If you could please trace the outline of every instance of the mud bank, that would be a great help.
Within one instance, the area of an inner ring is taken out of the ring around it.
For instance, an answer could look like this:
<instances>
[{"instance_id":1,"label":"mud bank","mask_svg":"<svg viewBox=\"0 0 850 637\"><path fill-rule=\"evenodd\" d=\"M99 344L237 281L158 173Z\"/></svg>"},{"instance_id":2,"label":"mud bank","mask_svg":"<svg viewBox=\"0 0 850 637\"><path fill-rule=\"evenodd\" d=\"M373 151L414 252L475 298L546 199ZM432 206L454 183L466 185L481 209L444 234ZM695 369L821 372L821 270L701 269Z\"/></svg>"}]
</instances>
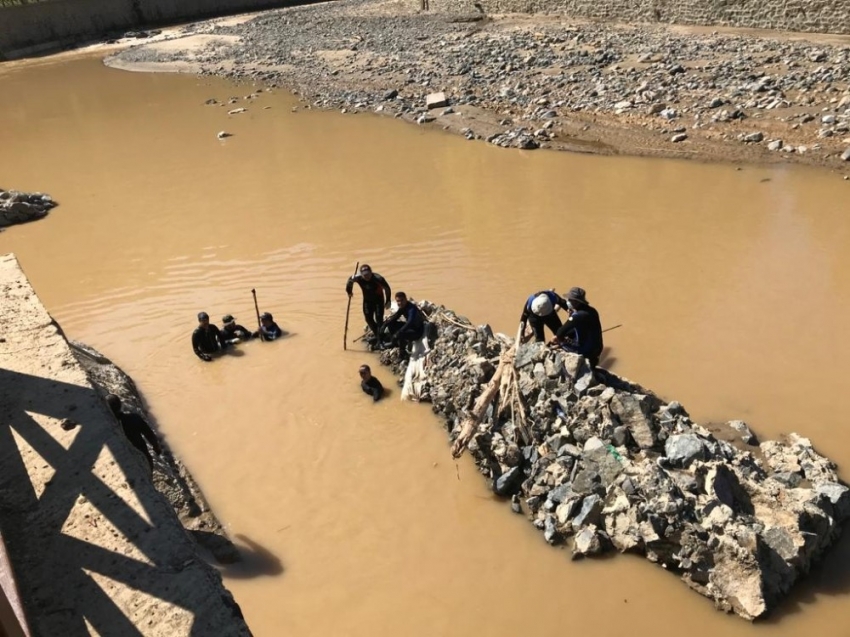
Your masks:
<instances>
[{"instance_id":1,"label":"mud bank","mask_svg":"<svg viewBox=\"0 0 850 637\"><path fill-rule=\"evenodd\" d=\"M555 15L420 13L406 3L377 0L345 0L341 2L267 12L238 25L198 26L207 35L128 49L106 60L108 65L126 69L191 71L293 89L314 107L385 114L505 147L765 163L783 161L825 166L843 170L850 157L850 70L848 37L787 34L660 25L626 25L583 21ZM427 99L440 92L445 99Z\"/></svg>"},{"instance_id":2,"label":"mud bank","mask_svg":"<svg viewBox=\"0 0 850 637\"><path fill-rule=\"evenodd\" d=\"M514 511L527 516L551 545L569 544L574 557L594 556L613 551L637 553L681 577L688 586L712 600L718 608L751 620L763 617L779 606L791 588L836 541L850 513L850 490L839 480L834 463L816 452L807 439L793 432L780 441L759 441L743 421L708 427L692 421L682 404L662 400L651 391L600 368L592 370L582 356L548 349L542 342L516 345L513 340L425 301L420 305L439 330L430 352L414 363L400 362L396 350L381 352L380 359L403 377L411 365L422 366L422 371L408 378L404 390L432 403L434 412L444 419L456 456L467 448L495 493L510 499Z\"/></svg>"},{"instance_id":3,"label":"mud bank","mask_svg":"<svg viewBox=\"0 0 850 637\"><path fill-rule=\"evenodd\" d=\"M178 506L200 531L214 536L220 530L182 466L167 453L157 462L156 482L167 498L155 489L143 457L129 444L101 398L106 391L119 391L134 409L143 407L131 380L84 345L70 344L41 304L13 255L0 257L0 281L6 301L0 313L0 405L4 411L0 434L0 525L33 635L119 634L170 635L251 635L237 604L180 523L171 505ZM218 547L222 540L210 540L207 546Z\"/></svg>"}]
</instances>

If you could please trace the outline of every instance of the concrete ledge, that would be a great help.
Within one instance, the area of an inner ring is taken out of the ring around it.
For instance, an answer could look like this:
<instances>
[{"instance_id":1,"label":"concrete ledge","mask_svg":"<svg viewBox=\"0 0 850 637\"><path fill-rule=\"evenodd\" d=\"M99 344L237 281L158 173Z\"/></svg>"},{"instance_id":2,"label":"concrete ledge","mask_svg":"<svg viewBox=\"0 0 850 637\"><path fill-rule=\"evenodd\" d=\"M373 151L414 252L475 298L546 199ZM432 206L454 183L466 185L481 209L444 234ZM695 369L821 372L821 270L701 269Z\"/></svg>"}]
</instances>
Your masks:
<instances>
[{"instance_id":1,"label":"concrete ledge","mask_svg":"<svg viewBox=\"0 0 850 637\"><path fill-rule=\"evenodd\" d=\"M39 300L13 255L0 257L0 284L4 301L0 312L0 524L33 636L120 635L170 636L185 635L247 636L251 634L232 595L223 587L220 575L201 558L168 502L151 484L143 458L129 444L70 349L66 339Z\"/></svg>"}]
</instances>

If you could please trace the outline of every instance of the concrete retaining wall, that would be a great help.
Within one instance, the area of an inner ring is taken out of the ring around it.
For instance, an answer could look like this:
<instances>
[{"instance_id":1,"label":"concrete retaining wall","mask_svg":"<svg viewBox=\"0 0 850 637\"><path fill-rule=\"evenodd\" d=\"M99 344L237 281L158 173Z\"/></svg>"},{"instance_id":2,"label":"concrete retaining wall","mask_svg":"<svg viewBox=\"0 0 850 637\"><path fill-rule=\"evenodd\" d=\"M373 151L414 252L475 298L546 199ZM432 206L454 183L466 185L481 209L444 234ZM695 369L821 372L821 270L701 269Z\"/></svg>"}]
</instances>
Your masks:
<instances>
[{"instance_id":1,"label":"concrete retaining wall","mask_svg":"<svg viewBox=\"0 0 850 637\"><path fill-rule=\"evenodd\" d=\"M168 24L214 16L308 3L295 0L47 0L39 3L0 8L0 59L9 59L60 47L69 46L107 34L147 26Z\"/></svg>"},{"instance_id":2,"label":"concrete retaining wall","mask_svg":"<svg viewBox=\"0 0 850 637\"><path fill-rule=\"evenodd\" d=\"M700 25L718 25L782 30L850 34L850 2L846 0L479 0L486 13L544 12L559 13L577 17L600 19L622 22L658 22ZM476 0L430 0L430 11L474 13ZM420 7L420 0L408 0L413 6Z\"/></svg>"},{"instance_id":3,"label":"concrete retaining wall","mask_svg":"<svg viewBox=\"0 0 850 637\"><path fill-rule=\"evenodd\" d=\"M143 635L147 637L251 637L237 603L223 585L221 575L205 561L164 496L154 489L145 459L129 442L71 349L65 337L41 303L12 254L0 257L0 375L0 528L33 637L97 635Z\"/></svg>"}]
</instances>

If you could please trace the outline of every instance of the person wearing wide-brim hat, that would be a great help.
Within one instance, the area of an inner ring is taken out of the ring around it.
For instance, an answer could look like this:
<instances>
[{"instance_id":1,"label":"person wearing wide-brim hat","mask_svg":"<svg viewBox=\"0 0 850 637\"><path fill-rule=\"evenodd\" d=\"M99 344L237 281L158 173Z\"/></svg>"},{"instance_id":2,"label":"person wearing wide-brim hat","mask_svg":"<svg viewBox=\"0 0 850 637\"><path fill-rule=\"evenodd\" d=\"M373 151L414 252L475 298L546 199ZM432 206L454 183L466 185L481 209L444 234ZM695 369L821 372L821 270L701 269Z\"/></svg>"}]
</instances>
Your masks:
<instances>
[{"instance_id":1,"label":"person wearing wide-brim hat","mask_svg":"<svg viewBox=\"0 0 850 637\"><path fill-rule=\"evenodd\" d=\"M520 321L520 334L524 336L526 324L531 325L537 343L544 341L544 326L548 327L555 334L563 324L557 313L557 308L568 309L566 301L552 290L544 290L530 295L526 301Z\"/></svg>"},{"instance_id":2,"label":"person wearing wide-brim hat","mask_svg":"<svg viewBox=\"0 0 850 637\"><path fill-rule=\"evenodd\" d=\"M252 338L252 333L245 327L237 323L234 317L227 313L222 319L223 326L221 332L224 339L227 344L234 344L244 340L248 340Z\"/></svg>"},{"instance_id":3,"label":"person wearing wide-brim hat","mask_svg":"<svg viewBox=\"0 0 850 637\"><path fill-rule=\"evenodd\" d=\"M552 342L567 351L577 353L587 358L592 367L596 367L603 349L603 340L601 324L597 310L591 306L587 300L585 290L578 287L572 287L566 296L566 300L571 315L558 331Z\"/></svg>"}]
</instances>

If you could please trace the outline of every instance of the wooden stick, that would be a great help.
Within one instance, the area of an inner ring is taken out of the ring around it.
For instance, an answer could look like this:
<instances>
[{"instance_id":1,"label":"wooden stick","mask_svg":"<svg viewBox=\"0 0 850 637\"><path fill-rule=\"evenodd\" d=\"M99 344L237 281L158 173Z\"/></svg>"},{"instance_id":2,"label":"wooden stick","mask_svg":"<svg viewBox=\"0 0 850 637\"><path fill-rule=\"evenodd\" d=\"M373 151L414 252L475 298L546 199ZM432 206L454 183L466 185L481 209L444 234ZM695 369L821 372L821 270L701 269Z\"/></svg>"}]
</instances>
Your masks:
<instances>
[{"instance_id":1,"label":"wooden stick","mask_svg":"<svg viewBox=\"0 0 850 637\"><path fill-rule=\"evenodd\" d=\"M612 327L602 330L602 333L610 331L618 328L622 326L622 324L619 324Z\"/></svg>"},{"instance_id":2,"label":"wooden stick","mask_svg":"<svg viewBox=\"0 0 850 637\"><path fill-rule=\"evenodd\" d=\"M516 349L516 344L503 354L498 367L494 375L477 399L472 410L462 423L461 430L452 446L451 453L456 459L462 455L478 426L482 421L487 409L499 392L503 373L512 358Z\"/></svg>"},{"instance_id":3,"label":"wooden stick","mask_svg":"<svg viewBox=\"0 0 850 637\"><path fill-rule=\"evenodd\" d=\"M261 341L265 341L264 333L263 333L259 310L258 305L256 290L252 288L251 292L253 297L255 308L256 317L258 322L258 330L259 336Z\"/></svg>"},{"instance_id":4,"label":"wooden stick","mask_svg":"<svg viewBox=\"0 0 850 637\"><path fill-rule=\"evenodd\" d=\"M353 294L350 294L348 300L345 323L344 332L344 350L347 350L347 336L349 321L349 317L351 301ZM356 276L359 270L359 260L355 266L354 276Z\"/></svg>"}]
</instances>

